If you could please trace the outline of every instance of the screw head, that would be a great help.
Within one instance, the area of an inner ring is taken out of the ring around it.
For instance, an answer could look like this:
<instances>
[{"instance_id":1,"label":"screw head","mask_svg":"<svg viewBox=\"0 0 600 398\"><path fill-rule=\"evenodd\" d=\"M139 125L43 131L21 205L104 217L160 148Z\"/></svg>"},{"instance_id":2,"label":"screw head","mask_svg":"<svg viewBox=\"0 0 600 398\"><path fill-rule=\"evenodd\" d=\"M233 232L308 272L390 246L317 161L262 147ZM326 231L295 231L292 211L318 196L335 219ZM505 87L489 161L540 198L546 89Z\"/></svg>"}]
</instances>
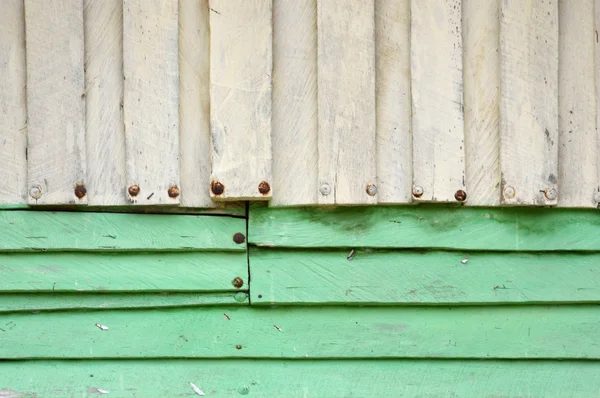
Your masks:
<instances>
[{"instance_id":1,"label":"screw head","mask_svg":"<svg viewBox=\"0 0 600 398\"><path fill-rule=\"evenodd\" d=\"M243 244L245 241L245 237L243 233L238 232L233 235L233 241L237 244Z\"/></svg>"},{"instance_id":2,"label":"screw head","mask_svg":"<svg viewBox=\"0 0 600 398\"><path fill-rule=\"evenodd\" d=\"M31 186L29 192L30 196L34 199L39 199L42 195L42 190L40 186Z\"/></svg>"},{"instance_id":3,"label":"screw head","mask_svg":"<svg viewBox=\"0 0 600 398\"><path fill-rule=\"evenodd\" d=\"M175 185L168 188L168 196L173 199L177 198L179 196L180 192L179 187Z\"/></svg>"},{"instance_id":4,"label":"screw head","mask_svg":"<svg viewBox=\"0 0 600 398\"><path fill-rule=\"evenodd\" d=\"M235 277L232 281L232 285L238 289L242 287L244 283L242 278L240 277Z\"/></svg>"},{"instance_id":5,"label":"screw head","mask_svg":"<svg viewBox=\"0 0 600 398\"><path fill-rule=\"evenodd\" d=\"M216 197L224 193L225 187L220 181L214 180L212 181L211 182L211 191Z\"/></svg>"},{"instance_id":6,"label":"screw head","mask_svg":"<svg viewBox=\"0 0 600 398\"><path fill-rule=\"evenodd\" d=\"M554 188L549 188L543 191L545 196L547 200L556 200L558 196L558 193L556 189Z\"/></svg>"},{"instance_id":7,"label":"screw head","mask_svg":"<svg viewBox=\"0 0 600 398\"><path fill-rule=\"evenodd\" d=\"M135 184L133 184L128 188L128 192L131 197L135 197L140 193L140 189L139 185Z\"/></svg>"},{"instance_id":8,"label":"screw head","mask_svg":"<svg viewBox=\"0 0 600 398\"><path fill-rule=\"evenodd\" d=\"M270 185L267 181L263 181L259 183L258 188L259 193L263 195L268 195L270 191Z\"/></svg>"},{"instance_id":9,"label":"screw head","mask_svg":"<svg viewBox=\"0 0 600 398\"><path fill-rule=\"evenodd\" d=\"M505 186L503 192L504 197L507 199L511 199L515 197L516 193L516 191L514 187L510 186Z\"/></svg>"},{"instance_id":10,"label":"screw head","mask_svg":"<svg viewBox=\"0 0 600 398\"><path fill-rule=\"evenodd\" d=\"M319 190L322 195L329 195L331 192L331 188L329 184L325 183L324 183L320 186Z\"/></svg>"},{"instance_id":11,"label":"screw head","mask_svg":"<svg viewBox=\"0 0 600 398\"><path fill-rule=\"evenodd\" d=\"M467 199L467 195L465 191L463 190L457 190L454 196L457 201L463 202Z\"/></svg>"},{"instance_id":12,"label":"screw head","mask_svg":"<svg viewBox=\"0 0 600 398\"><path fill-rule=\"evenodd\" d=\"M422 186L417 185L413 185L412 193L414 197L419 198L424 194L424 190Z\"/></svg>"},{"instance_id":13,"label":"screw head","mask_svg":"<svg viewBox=\"0 0 600 398\"><path fill-rule=\"evenodd\" d=\"M375 196L377 192L377 188L375 184L368 184L366 188L366 191L369 196Z\"/></svg>"}]
</instances>

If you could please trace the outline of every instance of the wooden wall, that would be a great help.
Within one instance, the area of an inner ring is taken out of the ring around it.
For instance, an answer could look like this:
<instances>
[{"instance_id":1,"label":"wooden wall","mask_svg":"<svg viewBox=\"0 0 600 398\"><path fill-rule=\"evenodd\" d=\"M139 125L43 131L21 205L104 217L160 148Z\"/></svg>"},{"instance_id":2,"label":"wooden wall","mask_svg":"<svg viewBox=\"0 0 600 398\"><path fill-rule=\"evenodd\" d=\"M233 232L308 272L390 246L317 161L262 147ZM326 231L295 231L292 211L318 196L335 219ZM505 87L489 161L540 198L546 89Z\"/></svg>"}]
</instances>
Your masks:
<instances>
[{"instance_id":1,"label":"wooden wall","mask_svg":"<svg viewBox=\"0 0 600 398\"><path fill-rule=\"evenodd\" d=\"M527 206L597 207L600 196L597 125L598 68L597 9L594 0L493 0L343 0L5 0L0 25L0 204L119 206L133 204L211 208L226 200L270 200L272 206L395 204L429 202L459 202L474 206L522 205Z\"/></svg>"}]
</instances>

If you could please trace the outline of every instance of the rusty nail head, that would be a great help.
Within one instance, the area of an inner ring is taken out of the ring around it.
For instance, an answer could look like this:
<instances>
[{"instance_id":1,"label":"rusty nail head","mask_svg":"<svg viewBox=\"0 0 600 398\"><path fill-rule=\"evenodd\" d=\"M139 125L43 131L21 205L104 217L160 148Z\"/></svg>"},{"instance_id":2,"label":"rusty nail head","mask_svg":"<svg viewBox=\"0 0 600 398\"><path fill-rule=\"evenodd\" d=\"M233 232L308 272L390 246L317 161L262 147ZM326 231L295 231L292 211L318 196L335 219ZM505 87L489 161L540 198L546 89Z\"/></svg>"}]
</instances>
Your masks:
<instances>
[{"instance_id":1,"label":"rusty nail head","mask_svg":"<svg viewBox=\"0 0 600 398\"><path fill-rule=\"evenodd\" d=\"M413 188L412 193L414 197L419 198L423 195L424 191L423 187L422 187L418 185L414 185Z\"/></svg>"},{"instance_id":2,"label":"rusty nail head","mask_svg":"<svg viewBox=\"0 0 600 398\"><path fill-rule=\"evenodd\" d=\"M32 186L29 191L30 196L34 199L39 199L42 195L42 191L40 186Z\"/></svg>"},{"instance_id":3,"label":"rusty nail head","mask_svg":"<svg viewBox=\"0 0 600 398\"><path fill-rule=\"evenodd\" d=\"M325 196L330 194L331 192L331 188L329 184L325 183L324 183L320 186L319 190L321 194Z\"/></svg>"},{"instance_id":4,"label":"rusty nail head","mask_svg":"<svg viewBox=\"0 0 600 398\"><path fill-rule=\"evenodd\" d=\"M128 188L128 192L131 197L135 197L140 193L140 189L139 185L135 184L133 184Z\"/></svg>"},{"instance_id":5,"label":"rusty nail head","mask_svg":"<svg viewBox=\"0 0 600 398\"><path fill-rule=\"evenodd\" d=\"M516 193L516 191L514 187L510 186L505 186L503 192L504 197L508 199L511 199L515 197Z\"/></svg>"},{"instance_id":6,"label":"rusty nail head","mask_svg":"<svg viewBox=\"0 0 600 398\"><path fill-rule=\"evenodd\" d=\"M232 285L237 288L241 288L242 287L244 283L242 278L240 277L235 277L232 282Z\"/></svg>"},{"instance_id":7,"label":"rusty nail head","mask_svg":"<svg viewBox=\"0 0 600 398\"><path fill-rule=\"evenodd\" d=\"M377 188L375 184L368 184L366 188L366 191L369 196L375 196L377 192Z\"/></svg>"},{"instance_id":8,"label":"rusty nail head","mask_svg":"<svg viewBox=\"0 0 600 398\"><path fill-rule=\"evenodd\" d=\"M467 196L466 192L463 190L457 190L455 194L455 199L458 201L462 202L466 200Z\"/></svg>"},{"instance_id":9,"label":"rusty nail head","mask_svg":"<svg viewBox=\"0 0 600 398\"><path fill-rule=\"evenodd\" d=\"M258 188L259 193L260 193L263 195L268 195L270 191L270 185L267 181L263 181L259 183Z\"/></svg>"},{"instance_id":10,"label":"rusty nail head","mask_svg":"<svg viewBox=\"0 0 600 398\"><path fill-rule=\"evenodd\" d=\"M168 195L169 197L174 199L178 197L180 193L179 189L176 185L169 187L168 191Z\"/></svg>"},{"instance_id":11,"label":"rusty nail head","mask_svg":"<svg viewBox=\"0 0 600 398\"><path fill-rule=\"evenodd\" d=\"M84 184L76 184L74 191L75 196L80 200L84 198L87 192L86 188Z\"/></svg>"},{"instance_id":12,"label":"rusty nail head","mask_svg":"<svg viewBox=\"0 0 600 398\"><path fill-rule=\"evenodd\" d=\"M214 180L212 181L211 182L211 189L212 193L216 196L223 194L225 187L221 182Z\"/></svg>"},{"instance_id":13,"label":"rusty nail head","mask_svg":"<svg viewBox=\"0 0 600 398\"><path fill-rule=\"evenodd\" d=\"M243 233L237 232L239 233L235 233L233 237L233 241L237 244L243 244L245 241L245 237Z\"/></svg>"},{"instance_id":14,"label":"rusty nail head","mask_svg":"<svg viewBox=\"0 0 600 398\"><path fill-rule=\"evenodd\" d=\"M557 199L558 193L556 189L554 188L549 188L543 191L546 198L547 199L552 201Z\"/></svg>"}]
</instances>

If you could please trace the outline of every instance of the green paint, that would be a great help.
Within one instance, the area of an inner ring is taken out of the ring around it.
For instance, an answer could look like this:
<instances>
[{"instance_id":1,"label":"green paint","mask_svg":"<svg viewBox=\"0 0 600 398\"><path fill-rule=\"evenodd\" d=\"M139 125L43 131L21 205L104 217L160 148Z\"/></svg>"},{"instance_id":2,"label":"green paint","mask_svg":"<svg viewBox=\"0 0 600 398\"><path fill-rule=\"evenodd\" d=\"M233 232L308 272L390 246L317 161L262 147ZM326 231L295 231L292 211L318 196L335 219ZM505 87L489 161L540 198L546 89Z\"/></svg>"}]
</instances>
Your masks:
<instances>
[{"instance_id":1,"label":"green paint","mask_svg":"<svg viewBox=\"0 0 600 398\"><path fill-rule=\"evenodd\" d=\"M237 244L232 240L233 234L247 230L245 220L240 218L184 215L168 215L97 213L17 211L0 211L0 251L127 251L150 250L173 251L178 250L245 251L245 244Z\"/></svg>"},{"instance_id":2,"label":"green paint","mask_svg":"<svg viewBox=\"0 0 600 398\"><path fill-rule=\"evenodd\" d=\"M76 312L47 312L34 315L18 313L0 314L0 359L57 358L226 358L234 357L273 358L510 358L600 359L598 336L600 329L600 305L577 305L541 306L438 307L285 307L264 309L246 306L230 307L199 307L192 309L122 310ZM101 330L95 324L107 325L108 330Z\"/></svg>"},{"instance_id":3,"label":"green paint","mask_svg":"<svg viewBox=\"0 0 600 398\"><path fill-rule=\"evenodd\" d=\"M554 252L538 254L523 253L471 252L433 252L356 250L353 256L348 259L349 251L282 250L259 248L252 248L250 252L252 279L252 304L257 305L284 304L469 304L478 305L508 303L573 303L600 302L600 253L559 253Z\"/></svg>"},{"instance_id":4,"label":"green paint","mask_svg":"<svg viewBox=\"0 0 600 398\"><path fill-rule=\"evenodd\" d=\"M246 293L216 292L214 293L138 293L134 294L118 293L62 293L10 294L6 293L0 294L0 312L24 312L66 310L95 310L173 307L189 307L219 305L235 305L239 303L248 304Z\"/></svg>"},{"instance_id":5,"label":"green paint","mask_svg":"<svg viewBox=\"0 0 600 398\"><path fill-rule=\"evenodd\" d=\"M243 252L182 252L131 253L127 252L113 253L66 252L38 253L0 253L0 292L53 291L162 291L238 291L231 283L235 277L241 277L244 281L248 281L247 255Z\"/></svg>"},{"instance_id":6,"label":"green paint","mask_svg":"<svg viewBox=\"0 0 600 398\"><path fill-rule=\"evenodd\" d=\"M555 250L600 251L600 218L595 210L578 210L535 208L472 208L432 206L410 206L334 208L284 208L274 209L256 205L251 207L249 226L250 243L260 246L307 248L435 248L455 250L497 250L536 251Z\"/></svg>"}]
</instances>

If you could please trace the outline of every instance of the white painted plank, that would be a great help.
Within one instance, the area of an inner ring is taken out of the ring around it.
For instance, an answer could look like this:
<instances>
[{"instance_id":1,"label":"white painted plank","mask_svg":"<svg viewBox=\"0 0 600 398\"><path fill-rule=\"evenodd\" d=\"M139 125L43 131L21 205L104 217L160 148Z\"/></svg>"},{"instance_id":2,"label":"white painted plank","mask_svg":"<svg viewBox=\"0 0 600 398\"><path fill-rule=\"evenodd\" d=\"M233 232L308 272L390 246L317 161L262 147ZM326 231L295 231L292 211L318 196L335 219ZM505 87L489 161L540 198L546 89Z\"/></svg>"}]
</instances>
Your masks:
<instances>
[{"instance_id":1,"label":"white painted plank","mask_svg":"<svg viewBox=\"0 0 600 398\"><path fill-rule=\"evenodd\" d=\"M24 6L23 0L5 0L0 15L0 204L19 204L26 203L27 173L26 150L27 140L26 81L25 50L25 29Z\"/></svg>"},{"instance_id":2,"label":"white painted plank","mask_svg":"<svg viewBox=\"0 0 600 398\"><path fill-rule=\"evenodd\" d=\"M126 183L125 162L125 138L122 107L123 99L123 0L84 0L85 54L86 110L86 133L88 205L109 206L124 205L128 203L124 188Z\"/></svg>"},{"instance_id":3,"label":"white painted plank","mask_svg":"<svg viewBox=\"0 0 600 398\"><path fill-rule=\"evenodd\" d=\"M554 0L541 1L537 0L502 0L500 11L500 42L501 94L500 105L502 196L503 203L511 205L556 205L558 192L558 35L558 2Z\"/></svg>"},{"instance_id":4,"label":"white painted plank","mask_svg":"<svg viewBox=\"0 0 600 398\"><path fill-rule=\"evenodd\" d=\"M468 190L467 205L476 206L496 206L500 204L500 144L499 111L500 74L499 55L499 0L480 1L476 0L463 0L462 4L464 83L464 104L465 150L466 162L465 166L466 184Z\"/></svg>"},{"instance_id":5,"label":"white painted plank","mask_svg":"<svg viewBox=\"0 0 600 398\"><path fill-rule=\"evenodd\" d=\"M210 0L210 80L212 162L211 187L223 186L225 190L211 189L211 193L216 199L225 200L270 199L273 191L271 163L271 98L272 52L272 0Z\"/></svg>"},{"instance_id":6,"label":"white painted plank","mask_svg":"<svg viewBox=\"0 0 600 398\"><path fill-rule=\"evenodd\" d=\"M319 135L318 141L319 165L319 204L373 204L377 202L376 185L376 122L375 87L375 31L374 0L344 0L342 1L318 1L318 113ZM375 194L370 196L367 192L369 185Z\"/></svg>"},{"instance_id":7,"label":"white painted plank","mask_svg":"<svg viewBox=\"0 0 600 398\"><path fill-rule=\"evenodd\" d=\"M376 69L377 139L377 192L378 203L411 203L412 167L411 105L410 82L410 0L375 0Z\"/></svg>"},{"instance_id":8,"label":"white painted plank","mask_svg":"<svg viewBox=\"0 0 600 398\"><path fill-rule=\"evenodd\" d=\"M84 53L83 0L25 0L26 36L28 130L28 174L29 204L87 204L87 198L85 194L85 106Z\"/></svg>"},{"instance_id":9,"label":"white painted plank","mask_svg":"<svg viewBox=\"0 0 600 398\"><path fill-rule=\"evenodd\" d=\"M179 77L178 72L178 0L124 0L124 89L124 117L126 141L126 187L129 200L135 204L154 205L179 204L179 125L178 98Z\"/></svg>"},{"instance_id":10,"label":"white painted plank","mask_svg":"<svg viewBox=\"0 0 600 398\"><path fill-rule=\"evenodd\" d=\"M270 206L287 206L316 204L318 200L318 146L317 89L317 0L274 0L273 5L273 110L272 124L273 154L273 184L276 188Z\"/></svg>"},{"instance_id":11,"label":"white painted plank","mask_svg":"<svg viewBox=\"0 0 600 398\"><path fill-rule=\"evenodd\" d=\"M440 1L436 0L411 0L411 67L412 89L413 171L413 196L417 201L452 202L464 198L465 189L465 166L463 102L462 38L461 19L461 0Z\"/></svg>"},{"instance_id":12,"label":"white painted plank","mask_svg":"<svg viewBox=\"0 0 600 398\"><path fill-rule=\"evenodd\" d=\"M180 160L181 206L190 207L214 207L209 191L210 171L210 97L209 58L210 54L209 13L208 0L179 0L179 110Z\"/></svg>"},{"instance_id":13,"label":"white painted plank","mask_svg":"<svg viewBox=\"0 0 600 398\"><path fill-rule=\"evenodd\" d=\"M594 70L595 78L596 110L595 108L596 116L597 141L596 150L597 172L599 182L594 195L596 206L600 208L600 129L597 128L600 126L600 54L600 0L595 0L594 5L595 35L595 65Z\"/></svg>"},{"instance_id":14,"label":"white painted plank","mask_svg":"<svg viewBox=\"0 0 600 398\"><path fill-rule=\"evenodd\" d=\"M596 207L594 196L598 186L598 142L596 128L595 58L594 51L596 37L594 15L594 0L559 0L559 140L558 181L560 192L558 199L558 207Z\"/></svg>"}]
</instances>

